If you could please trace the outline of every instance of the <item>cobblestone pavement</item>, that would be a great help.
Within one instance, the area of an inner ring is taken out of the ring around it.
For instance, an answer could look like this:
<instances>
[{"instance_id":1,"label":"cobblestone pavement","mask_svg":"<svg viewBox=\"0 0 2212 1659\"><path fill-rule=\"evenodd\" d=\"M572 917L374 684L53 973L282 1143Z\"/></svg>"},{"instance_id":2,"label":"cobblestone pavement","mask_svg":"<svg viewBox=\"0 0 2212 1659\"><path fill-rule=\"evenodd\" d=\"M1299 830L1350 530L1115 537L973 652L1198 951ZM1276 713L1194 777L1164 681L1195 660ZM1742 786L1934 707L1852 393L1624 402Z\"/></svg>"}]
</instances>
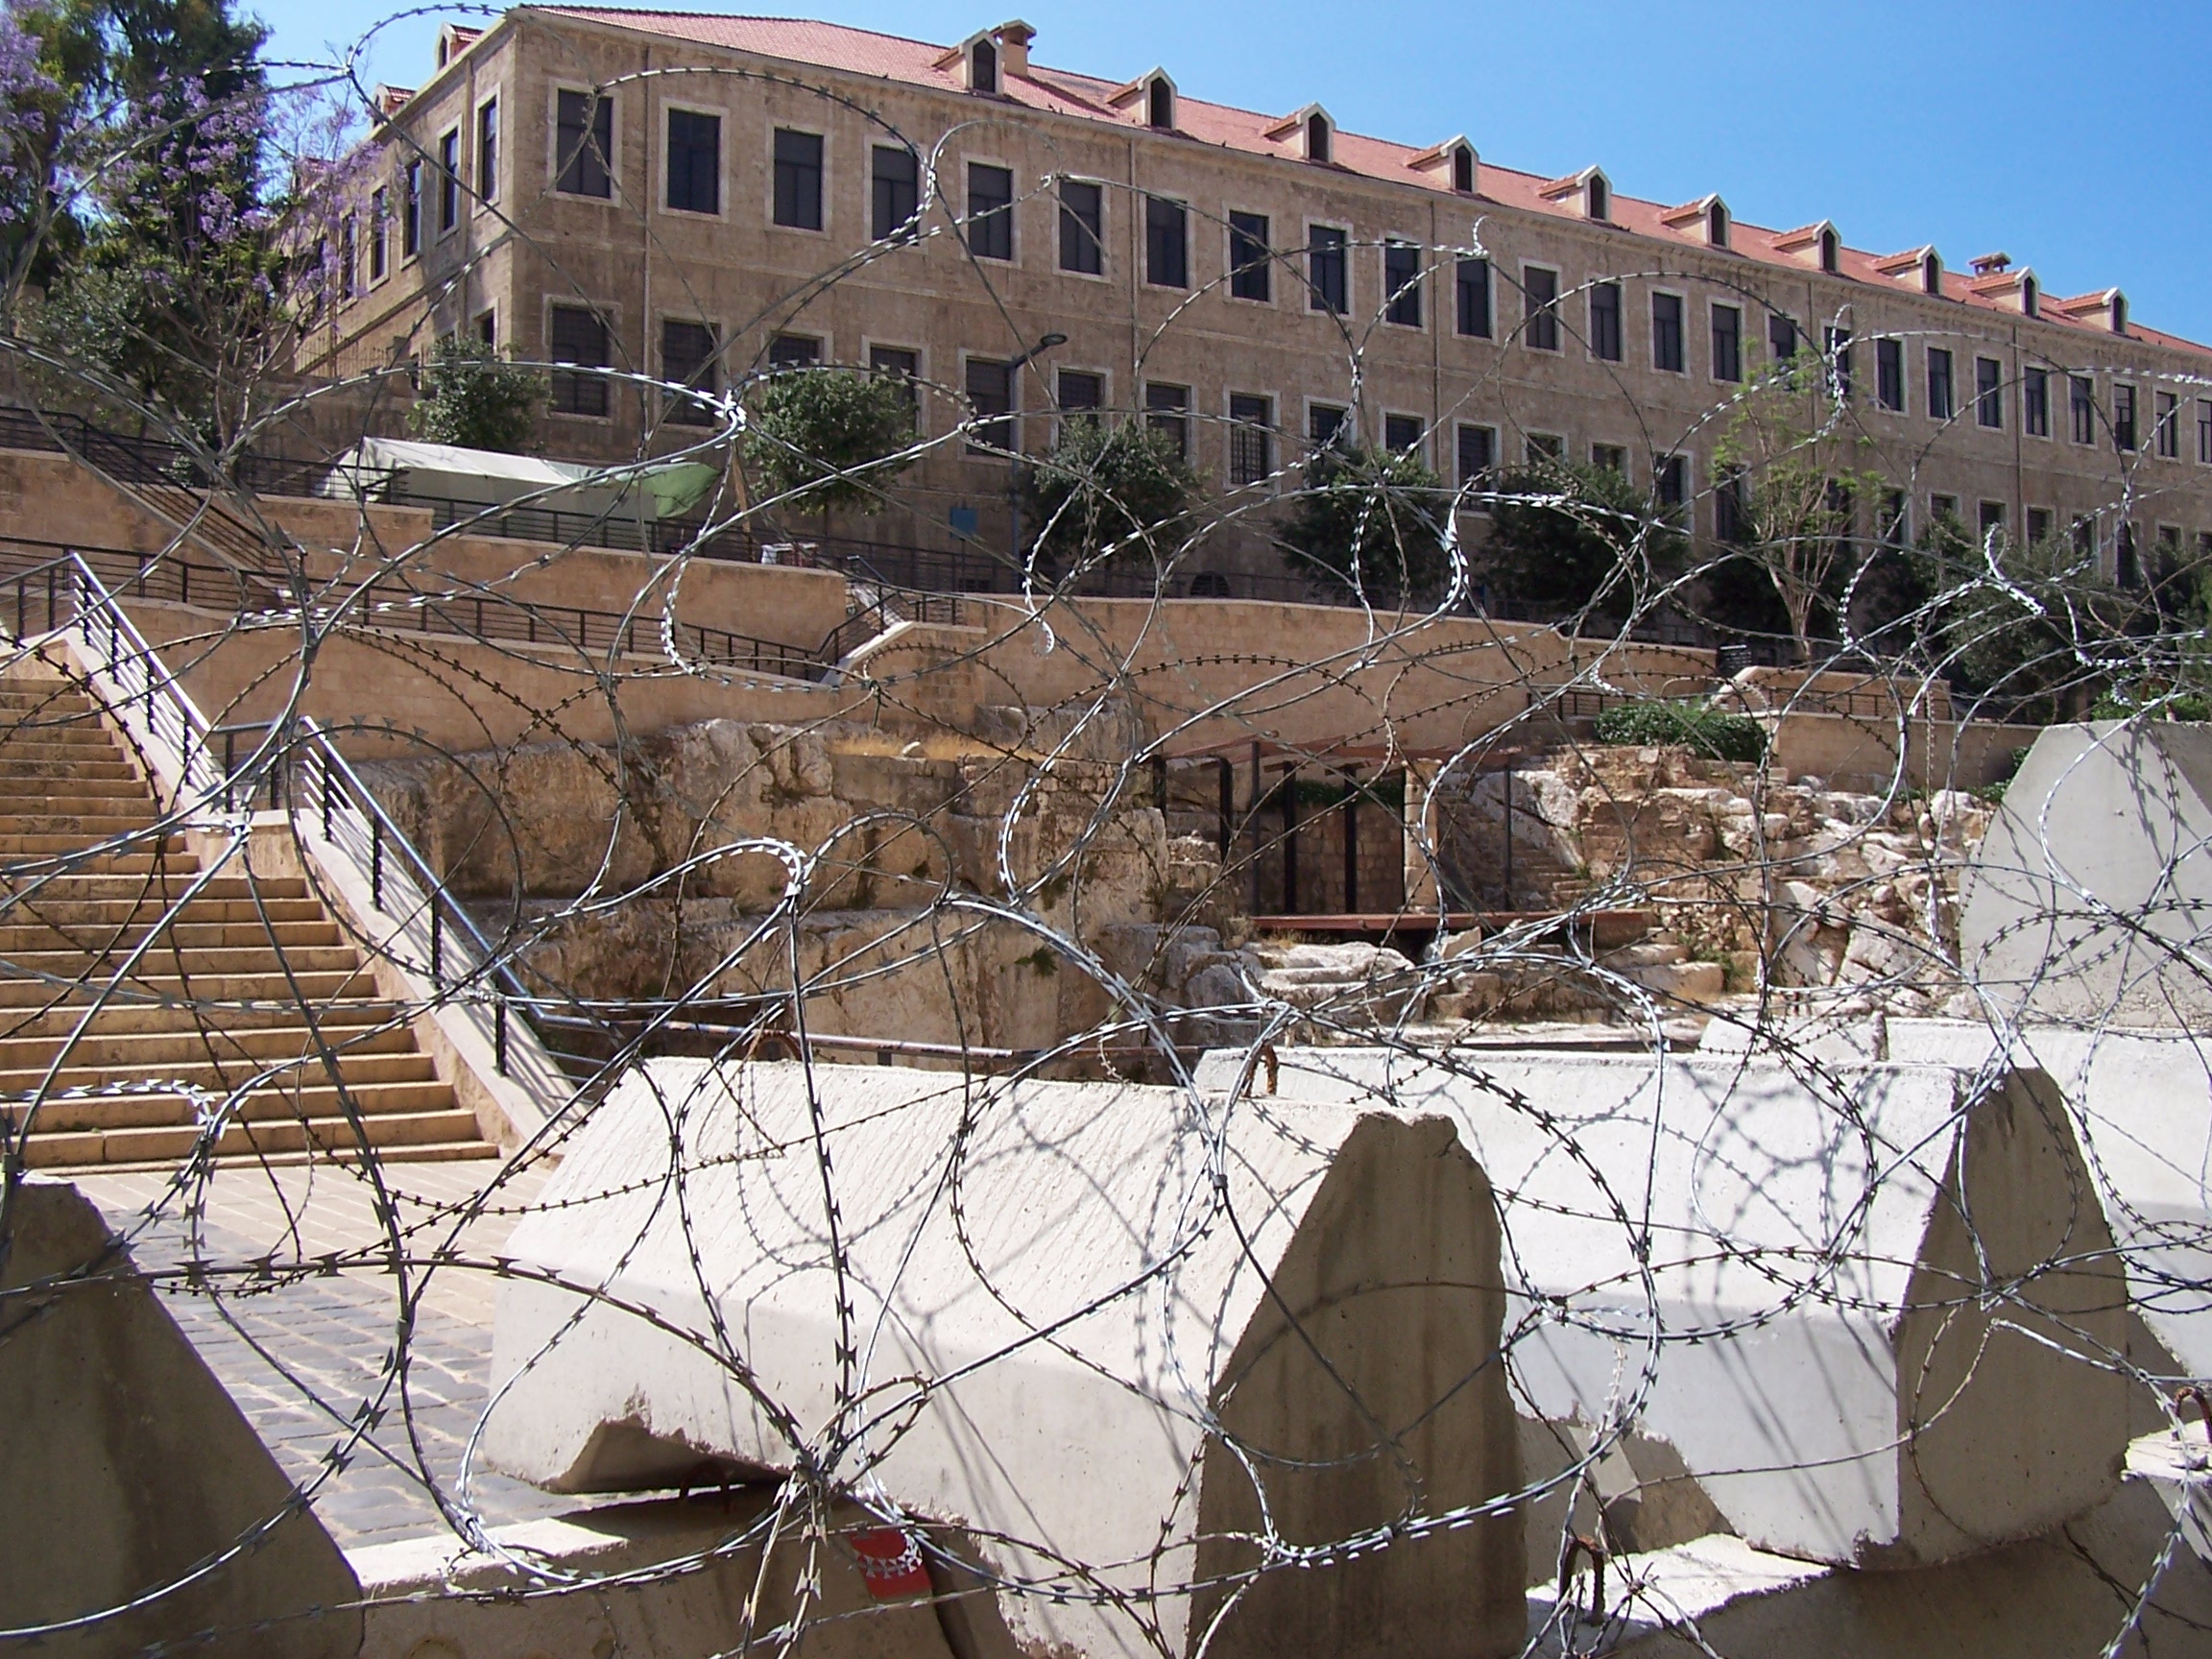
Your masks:
<instances>
[{"instance_id":1,"label":"cobblestone pavement","mask_svg":"<svg viewBox=\"0 0 2212 1659\"><path fill-rule=\"evenodd\" d=\"M430 1493L433 1481L453 1501L466 1443L488 1400L493 1275L448 1263L414 1279L418 1313L406 1346L404 1403L391 1365L401 1310L400 1282L387 1259L293 1278L291 1271L335 1253L351 1257L390 1245L373 1193L359 1171L331 1166L271 1169L227 1165L206 1187L196 1253L181 1202L158 1173L75 1176L76 1184L129 1239L140 1269L158 1275L161 1299L298 1485L309 1486L343 1454L343 1462L312 1493L314 1511L343 1548L434 1532L446 1526ZM487 1213L455 1231L465 1208L499 1181L498 1163L388 1164L380 1169L412 1259L483 1262L498 1249L543 1180L536 1171L511 1178L487 1194ZM578 1499L554 1497L502 1477L479 1473L470 1485L471 1507L491 1526L578 1508ZM189 1284L180 1265L195 1256L207 1266L204 1282ZM380 1406L375 1429L357 1439L353 1425Z\"/></svg>"}]
</instances>

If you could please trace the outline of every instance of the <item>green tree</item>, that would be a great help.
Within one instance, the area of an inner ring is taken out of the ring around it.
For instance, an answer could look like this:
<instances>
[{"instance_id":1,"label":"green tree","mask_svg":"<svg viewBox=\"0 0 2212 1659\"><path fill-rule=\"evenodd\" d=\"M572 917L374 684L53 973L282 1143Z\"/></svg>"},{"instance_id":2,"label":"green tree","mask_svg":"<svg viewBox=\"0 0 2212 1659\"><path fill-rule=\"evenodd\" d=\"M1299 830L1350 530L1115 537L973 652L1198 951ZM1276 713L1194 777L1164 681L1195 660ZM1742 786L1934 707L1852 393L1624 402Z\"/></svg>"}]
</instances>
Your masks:
<instances>
[{"instance_id":1,"label":"green tree","mask_svg":"<svg viewBox=\"0 0 2212 1659\"><path fill-rule=\"evenodd\" d=\"M1064 419L1055 447L1026 470L1022 484L1026 516L1037 528L1036 543L1047 565L1063 571L1104 558L1165 557L1179 538L1201 483L1180 455L1171 437L1137 421L1109 423L1094 417Z\"/></svg>"},{"instance_id":2,"label":"green tree","mask_svg":"<svg viewBox=\"0 0 2212 1659\"><path fill-rule=\"evenodd\" d=\"M1679 561L1684 539L1653 513L1651 502L1619 470L1551 461L1508 472L1498 481L1483 560L1493 581L1507 593L1532 607L1623 619L1644 604L1656 577L1665 577Z\"/></svg>"},{"instance_id":3,"label":"green tree","mask_svg":"<svg viewBox=\"0 0 2212 1659\"><path fill-rule=\"evenodd\" d=\"M423 440L469 448L513 453L521 452L534 434L548 392L542 375L507 362L491 347L472 337L451 336L439 341L423 373L421 395L409 411L410 429Z\"/></svg>"},{"instance_id":4,"label":"green tree","mask_svg":"<svg viewBox=\"0 0 2212 1659\"><path fill-rule=\"evenodd\" d=\"M882 489L912 465L916 420L913 386L901 376L840 368L809 367L778 373L758 383L746 397L748 423L741 454L754 478L756 498L820 512L827 539L832 512L845 509L869 514L883 503Z\"/></svg>"},{"instance_id":5,"label":"green tree","mask_svg":"<svg viewBox=\"0 0 2212 1659\"><path fill-rule=\"evenodd\" d=\"M1296 574L1327 589L1349 589L1370 604L1428 603L1441 593L1451 573L1447 547L1453 494L1414 450L1394 451L1333 443L1322 446L1306 465L1304 488L1279 534L1285 560Z\"/></svg>"}]
</instances>

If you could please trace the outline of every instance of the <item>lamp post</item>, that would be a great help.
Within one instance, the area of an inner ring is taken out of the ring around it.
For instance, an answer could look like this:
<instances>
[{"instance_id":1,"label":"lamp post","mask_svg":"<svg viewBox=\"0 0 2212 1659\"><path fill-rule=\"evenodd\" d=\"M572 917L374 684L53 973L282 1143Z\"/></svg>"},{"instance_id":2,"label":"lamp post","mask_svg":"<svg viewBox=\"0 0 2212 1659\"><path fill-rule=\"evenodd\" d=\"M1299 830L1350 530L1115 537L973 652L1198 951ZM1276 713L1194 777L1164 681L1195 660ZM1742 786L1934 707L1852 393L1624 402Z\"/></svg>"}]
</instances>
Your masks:
<instances>
[{"instance_id":1,"label":"lamp post","mask_svg":"<svg viewBox=\"0 0 2212 1659\"><path fill-rule=\"evenodd\" d=\"M1009 414L1009 468L1010 558L1016 569L1022 565L1021 546L1022 521L1020 495L1020 469L1022 458L1018 439L1019 400L1018 373L1039 354L1068 343L1066 334L1054 331L1044 334L1035 345L1017 355L1007 365Z\"/></svg>"}]
</instances>

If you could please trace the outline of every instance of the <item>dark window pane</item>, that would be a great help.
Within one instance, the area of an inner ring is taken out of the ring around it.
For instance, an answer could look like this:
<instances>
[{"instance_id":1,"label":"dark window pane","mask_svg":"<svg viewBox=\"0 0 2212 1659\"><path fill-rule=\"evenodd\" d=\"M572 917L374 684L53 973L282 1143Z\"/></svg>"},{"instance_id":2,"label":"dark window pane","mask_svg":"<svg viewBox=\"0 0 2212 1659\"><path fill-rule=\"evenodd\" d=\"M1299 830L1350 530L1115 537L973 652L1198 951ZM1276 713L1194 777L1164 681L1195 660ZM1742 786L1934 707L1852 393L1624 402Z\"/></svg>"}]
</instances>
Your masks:
<instances>
[{"instance_id":1,"label":"dark window pane","mask_svg":"<svg viewBox=\"0 0 2212 1659\"><path fill-rule=\"evenodd\" d=\"M606 199L612 196L613 98L581 91L564 90L557 93L557 190L563 193Z\"/></svg>"},{"instance_id":2,"label":"dark window pane","mask_svg":"<svg viewBox=\"0 0 2212 1659\"><path fill-rule=\"evenodd\" d=\"M973 162L970 166L967 234L970 249L975 256L1002 260L1013 259L1013 175L1007 168Z\"/></svg>"},{"instance_id":3,"label":"dark window pane","mask_svg":"<svg viewBox=\"0 0 2212 1659\"><path fill-rule=\"evenodd\" d=\"M1456 263L1455 282L1456 300L1456 328L1459 335L1488 339L1493 336L1490 263L1483 258L1461 258Z\"/></svg>"},{"instance_id":4,"label":"dark window pane","mask_svg":"<svg viewBox=\"0 0 2212 1659\"><path fill-rule=\"evenodd\" d=\"M1422 325L1421 252L1415 245L1395 242L1384 245L1383 263L1387 320L1394 325L1417 327Z\"/></svg>"},{"instance_id":5,"label":"dark window pane","mask_svg":"<svg viewBox=\"0 0 2212 1659\"><path fill-rule=\"evenodd\" d=\"M1682 298L1674 295L1655 294L1652 298L1652 344L1654 368L1662 372L1682 373L1686 369L1684 309Z\"/></svg>"},{"instance_id":6,"label":"dark window pane","mask_svg":"<svg viewBox=\"0 0 2212 1659\"><path fill-rule=\"evenodd\" d=\"M1794 357L1798 349L1796 326L1791 319L1779 315L1770 315L1768 322L1769 348L1773 363L1779 366L1785 364Z\"/></svg>"},{"instance_id":7,"label":"dark window pane","mask_svg":"<svg viewBox=\"0 0 2212 1659\"><path fill-rule=\"evenodd\" d=\"M1618 362L1623 357L1622 325L1622 291L1618 283L1597 283L1590 289L1590 343L1593 355L1600 360Z\"/></svg>"},{"instance_id":8,"label":"dark window pane","mask_svg":"<svg viewBox=\"0 0 2212 1659\"><path fill-rule=\"evenodd\" d=\"M1558 274L1543 268L1527 267L1524 276L1524 307L1527 343L1535 349L1555 350L1559 349L1559 331L1557 310Z\"/></svg>"},{"instance_id":9,"label":"dark window pane","mask_svg":"<svg viewBox=\"0 0 2212 1659\"><path fill-rule=\"evenodd\" d=\"M2071 434L2074 443L2086 445L2096 442L2096 415L2093 380L2083 376L2069 376Z\"/></svg>"},{"instance_id":10,"label":"dark window pane","mask_svg":"<svg viewBox=\"0 0 2212 1659\"><path fill-rule=\"evenodd\" d=\"M1058 407L1064 412L1099 410L1103 404L1103 377L1098 373L1063 369L1058 372L1056 381L1056 396Z\"/></svg>"},{"instance_id":11,"label":"dark window pane","mask_svg":"<svg viewBox=\"0 0 2212 1659\"><path fill-rule=\"evenodd\" d=\"M767 358L771 368L778 370L795 370L812 367L821 361L821 342L815 338L791 334L781 334L771 342Z\"/></svg>"},{"instance_id":12,"label":"dark window pane","mask_svg":"<svg viewBox=\"0 0 2212 1659\"><path fill-rule=\"evenodd\" d=\"M2025 372L2022 388L2023 426L2030 436L2050 437L2050 392L2048 372L2040 369L2030 369Z\"/></svg>"},{"instance_id":13,"label":"dark window pane","mask_svg":"<svg viewBox=\"0 0 2212 1659\"><path fill-rule=\"evenodd\" d=\"M442 135L439 151L439 224L441 231L450 231L458 226L460 205L460 132L456 130Z\"/></svg>"},{"instance_id":14,"label":"dark window pane","mask_svg":"<svg viewBox=\"0 0 2212 1659\"><path fill-rule=\"evenodd\" d=\"M1060 265L1063 270L1089 275L1103 274L1102 217L1102 187L1095 183L1063 180L1060 185Z\"/></svg>"},{"instance_id":15,"label":"dark window pane","mask_svg":"<svg viewBox=\"0 0 2212 1659\"><path fill-rule=\"evenodd\" d=\"M2113 439L2116 450L2132 453L2137 447L2136 416L2136 391L2132 386L2116 385L2113 392L2112 420Z\"/></svg>"},{"instance_id":16,"label":"dark window pane","mask_svg":"<svg viewBox=\"0 0 2212 1659\"><path fill-rule=\"evenodd\" d=\"M909 409L919 425L919 400L916 383L919 377L919 354L915 350L882 346L871 346L869 352L869 366L876 374L893 377L902 382Z\"/></svg>"},{"instance_id":17,"label":"dark window pane","mask_svg":"<svg viewBox=\"0 0 2212 1659\"><path fill-rule=\"evenodd\" d=\"M1876 342L1877 363L1877 401L1883 409L1901 412L1905 407L1905 376L1902 342L1894 339L1881 339Z\"/></svg>"},{"instance_id":18,"label":"dark window pane","mask_svg":"<svg viewBox=\"0 0 2212 1659\"><path fill-rule=\"evenodd\" d=\"M1348 310L1347 231L1330 227L1313 227L1310 232L1309 260L1310 309L1343 315Z\"/></svg>"},{"instance_id":19,"label":"dark window pane","mask_svg":"<svg viewBox=\"0 0 2212 1659\"><path fill-rule=\"evenodd\" d=\"M1927 352L1927 412L1932 419L1947 421L1955 415L1953 367L1953 355L1947 349L1930 348Z\"/></svg>"},{"instance_id":20,"label":"dark window pane","mask_svg":"<svg viewBox=\"0 0 2212 1659\"><path fill-rule=\"evenodd\" d=\"M1145 388L1146 421L1151 429L1165 433L1172 439L1178 458L1188 461L1190 457L1189 386L1150 383Z\"/></svg>"},{"instance_id":21,"label":"dark window pane","mask_svg":"<svg viewBox=\"0 0 2212 1659\"><path fill-rule=\"evenodd\" d=\"M1157 197L1146 197L1146 279L1149 284L1172 288L1188 287L1188 213L1183 204Z\"/></svg>"},{"instance_id":22,"label":"dark window pane","mask_svg":"<svg viewBox=\"0 0 2212 1659\"><path fill-rule=\"evenodd\" d=\"M1271 400L1260 396L1232 394L1229 399L1230 429L1230 471L1232 484L1239 487L1257 484L1268 478L1274 470Z\"/></svg>"},{"instance_id":23,"label":"dark window pane","mask_svg":"<svg viewBox=\"0 0 2212 1659\"><path fill-rule=\"evenodd\" d=\"M1385 447L1395 453L1415 450L1423 441L1426 424L1420 417L1394 414L1385 416Z\"/></svg>"},{"instance_id":24,"label":"dark window pane","mask_svg":"<svg viewBox=\"0 0 2212 1659\"><path fill-rule=\"evenodd\" d=\"M379 188L372 193L369 234L370 238L369 263L371 281L381 280L387 275L388 263L387 223L389 216L387 190Z\"/></svg>"},{"instance_id":25,"label":"dark window pane","mask_svg":"<svg viewBox=\"0 0 2212 1659\"><path fill-rule=\"evenodd\" d=\"M1267 216L1242 212L1229 214L1229 239L1231 273L1230 286L1233 297L1263 302L1271 301L1271 262L1269 254L1270 225Z\"/></svg>"},{"instance_id":26,"label":"dark window pane","mask_svg":"<svg viewBox=\"0 0 2212 1659\"><path fill-rule=\"evenodd\" d=\"M1339 405L1314 404L1309 409L1309 436L1311 446L1317 450L1334 442L1344 430L1349 411Z\"/></svg>"},{"instance_id":27,"label":"dark window pane","mask_svg":"<svg viewBox=\"0 0 2212 1659\"><path fill-rule=\"evenodd\" d=\"M1457 481L1462 488L1485 486L1496 459L1496 442L1493 428L1461 424L1457 431Z\"/></svg>"},{"instance_id":28,"label":"dark window pane","mask_svg":"<svg viewBox=\"0 0 2212 1659\"><path fill-rule=\"evenodd\" d=\"M712 396L718 389L719 377L713 330L706 325L665 319L662 325L661 376L666 381ZM707 403L671 393L667 399L666 420L676 424L710 425L714 418Z\"/></svg>"},{"instance_id":29,"label":"dark window pane","mask_svg":"<svg viewBox=\"0 0 2212 1659\"><path fill-rule=\"evenodd\" d=\"M919 203L919 160L911 151L879 145L872 151L872 239L882 240L901 234L913 219Z\"/></svg>"},{"instance_id":30,"label":"dark window pane","mask_svg":"<svg viewBox=\"0 0 2212 1659\"><path fill-rule=\"evenodd\" d=\"M1853 392L1852 333L1846 329L1831 326L1826 331L1826 355L1832 395L1839 399L1848 399Z\"/></svg>"},{"instance_id":31,"label":"dark window pane","mask_svg":"<svg viewBox=\"0 0 2212 1659\"><path fill-rule=\"evenodd\" d=\"M1734 305L1714 304L1711 308L1711 323L1713 349L1713 376L1718 381L1734 382L1742 380L1742 310Z\"/></svg>"},{"instance_id":32,"label":"dark window pane","mask_svg":"<svg viewBox=\"0 0 2212 1659\"><path fill-rule=\"evenodd\" d=\"M497 100L493 100L482 106L478 111L477 130L476 189L480 201L488 204L498 199L499 124Z\"/></svg>"},{"instance_id":33,"label":"dark window pane","mask_svg":"<svg viewBox=\"0 0 2212 1659\"><path fill-rule=\"evenodd\" d=\"M1982 427L1995 429L2002 428L2002 366L1996 359L1977 358L1976 365L1977 421Z\"/></svg>"},{"instance_id":34,"label":"dark window pane","mask_svg":"<svg viewBox=\"0 0 2212 1659\"><path fill-rule=\"evenodd\" d=\"M2161 392L2154 394L2154 408L2153 428L2156 452L2162 459L2177 459L2179 455L2179 435L2178 399L2176 394Z\"/></svg>"},{"instance_id":35,"label":"dark window pane","mask_svg":"<svg viewBox=\"0 0 2212 1659\"><path fill-rule=\"evenodd\" d=\"M711 214L719 212L719 156L721 122L719 116L671 108L667 113L666 204L673 209Z\"/></svg>"},{"instance_id":36,"label":"dark window pane","mask_svg":"<svg viewBox=\"0 0 2212 1659\"><path fill-rule=\"evenodd\" d=\"M780 226L809 229L823 228L823 139L819 134L779 128L774 134L774 220Z\"/></svg>"},{"instance_id":37,"label":"dark window pane","mask_svg":"<svg viewBox=\"0 0 2212 1659\"><path fill-rule=\"evenodd\" d=\"M1007 362L970 357L965 371L965 390L976 420L968 439L971 451L1010 452L1016 447L1017 434L1014 408L1015 372Z\"/></svg>"},{"instance_id":38,"label":"dark window pane","mask_svg":"<svg viewBox=\"0 0 2212 1659\"><path fill-rule=\"evenodd\" d=\"M419 253L421 241L421 188L423 164L419 158L407 162L403 173L402 247L403 257L414 257Z\"/></svg>"},{"instance_id":39,"label":"dark window pane","mask_svg":"<svg viewBox=\"0 0 2212 1659\"><path fill-rule=\"evenodd\" d=\"M605 320L593 310L584 306L556 305L551 308L548 356L556 363L576 365L581 369L604 369L609 363L609 337ZM551 404L554 411L604 418L609 408L608 382L603 375L557 369L552 374Z\"/></svg>"},{"instance_id":40,"label":"dark window pane","mask_svg":"<svg viewBox=\"0 0 2212 1659\"><path fill-rule=\"evenodd\" d=\"M1654 470L1656 499L1660 507L1671 515L1677 515L1687 502L1687 467L1685 458L1679 455L1667 455L1659 458Z\"/></svg>"}]
</instances>

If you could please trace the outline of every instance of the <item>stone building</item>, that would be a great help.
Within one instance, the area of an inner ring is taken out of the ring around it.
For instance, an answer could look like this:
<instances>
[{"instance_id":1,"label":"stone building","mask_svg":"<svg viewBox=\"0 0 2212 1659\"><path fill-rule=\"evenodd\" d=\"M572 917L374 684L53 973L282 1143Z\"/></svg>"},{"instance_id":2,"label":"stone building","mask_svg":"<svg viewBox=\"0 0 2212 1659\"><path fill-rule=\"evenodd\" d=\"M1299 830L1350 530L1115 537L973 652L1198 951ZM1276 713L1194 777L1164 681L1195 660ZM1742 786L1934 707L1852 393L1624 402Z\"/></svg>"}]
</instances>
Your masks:
<instances>
[{"instance_id":1,"label":"stone building","mask_svg":"<svg viewBox=\"0 0 2212 1659\"><path fill-rule=\"evenodd\" d=\"M1363 439L1421 447L1441 474L1463 481L1542 451L1618 469L1709 537L1731 512L1713 456L1730 400L1791 350L1829 352L1830 374L1807 376L1805 425L1821 422L1837 387L1855 466L1892 482L1861 511L1863 535L1917 534L1947 512L1971 530L2093 540L2107 573L2130 581L2164 559L2212 552L2212 351L2132 321L2120 289L2059 299L2001 253L1952 272L1932 246L1885 254L1854 249L1827 220L1778 232L1736 220L1719 193L1671 206L1621 194L1599 165L1551 180L1495 165L1455 133L1394 142L1339 131L1320 102L1267 115L1187 98L1165 67L1121 82L1036 64L1029 26L1011 21L946 48L817 21L522 6L481 33L449 26L425 86L379 93L386 150L346 237L350 278L311 371L352 373L423 351L433 334L473 330L526 358L608 367L614 375L556 373L549 451L607 460L696 442L705 412L656 382L720 390L773 366L821 360L914 375L925 435L1004 412L971 434L1035 453L1050 445L1055 406L1137 410L1179 438L1231 517L1257 519L1311 443L1349 418ZM940 444L870 524L874 539L1005 557L1021 538L1005 448ZM1193 561L1195 592L1264 593L1272 560L1248 533Z\"/></svg>"}]
</instances>

